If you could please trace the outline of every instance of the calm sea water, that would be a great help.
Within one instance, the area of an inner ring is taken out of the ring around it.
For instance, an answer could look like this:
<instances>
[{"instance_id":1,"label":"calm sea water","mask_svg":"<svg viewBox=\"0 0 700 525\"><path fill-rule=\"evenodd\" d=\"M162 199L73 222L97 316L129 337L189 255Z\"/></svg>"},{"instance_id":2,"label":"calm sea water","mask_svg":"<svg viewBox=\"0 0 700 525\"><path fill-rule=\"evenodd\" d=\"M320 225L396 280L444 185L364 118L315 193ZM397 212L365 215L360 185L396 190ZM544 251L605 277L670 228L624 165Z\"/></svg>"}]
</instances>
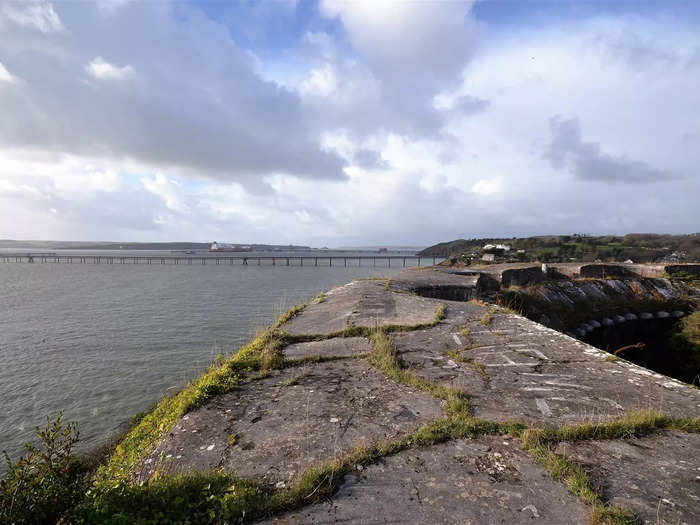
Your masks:
<instances>
[{"instance_id":1,"label":"calm sea water","mask_svg":"<svg viewBox=\"0 0 700 525\"><path fill-rule=\"evenodd\" d=\"M198 376L219 352L229 355L249 341L257 329L271 323L280 313L324 290L359 277L392 275L400 268L364 267L315 267L199 265L109 265L0 263L0 447L16 458L22 450L22 443L33 437L33 428L62 410L66 419L79 422L83 449L95 446L119 431L132 415L145 409L169 391Z\"/></svg>"}]
</instances>

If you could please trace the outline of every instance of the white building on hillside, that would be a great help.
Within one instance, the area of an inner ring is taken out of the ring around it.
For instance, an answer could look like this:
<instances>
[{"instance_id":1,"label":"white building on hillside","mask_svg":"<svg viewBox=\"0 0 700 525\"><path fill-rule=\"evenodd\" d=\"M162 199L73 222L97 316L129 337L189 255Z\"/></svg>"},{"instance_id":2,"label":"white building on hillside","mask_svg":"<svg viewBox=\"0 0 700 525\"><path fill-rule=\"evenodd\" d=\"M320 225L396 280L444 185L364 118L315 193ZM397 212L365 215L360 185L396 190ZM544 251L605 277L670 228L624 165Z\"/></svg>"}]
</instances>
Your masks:
<instances>
[{"instance_id":1,"label":"white building on hillside","mask_svg":"<svg viewBox=\"0 0 700 525\"><path fill-rule=\"evenodd\" d=\"M483 248L484 251L493 250L502 250L505 252L507 252L511 250L511 246L510 245L500 244L485 244Z\"/></svg>"}]
</instances>

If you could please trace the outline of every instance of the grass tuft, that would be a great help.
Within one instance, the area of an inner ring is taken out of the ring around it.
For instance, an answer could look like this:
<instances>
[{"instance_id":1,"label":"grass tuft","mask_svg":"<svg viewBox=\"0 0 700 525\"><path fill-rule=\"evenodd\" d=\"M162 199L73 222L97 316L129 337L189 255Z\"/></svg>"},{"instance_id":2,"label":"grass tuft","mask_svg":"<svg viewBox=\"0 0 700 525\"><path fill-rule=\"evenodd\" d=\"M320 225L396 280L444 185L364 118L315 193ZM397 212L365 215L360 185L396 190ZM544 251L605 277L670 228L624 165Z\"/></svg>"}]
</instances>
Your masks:
<instances>
[{"instance_id":1,"label":"grass tuft","mask_svg":"<svg viewBox=\"0 0 700 525\"><path fill-rule=\"evenodd\" d=\"M617 420L607 422L565 426L558 429L526 429L521 436L522 446L544 465L554 479L565 483L571 492L592 507L590 523L597 524L632 525L638 522L627 510L606 505L602 496L595 488L582 468L570 458L555 453L551 450L559 441L570 441L631 438L643 436L666 429L671 429L689 432L700 432L700 418L674 418L649 410L631 412Z\"/></svg>"},{"instance_id":2,"label":"grass tuft","mask_svg":"<svg viewBox=\"0 0 700 525\"><path fill-rule=\"evenodd\" d=\"M526 448L529 453L544 466L554 480L562 482L566 485L569 491L591 507L590 524L595 525L633 525L637 523L636 518L627 510L606 505L601 493L596 489L581 466L571 459L553 452L545 445L534 445Z\"/></svg>"},{"instance_id":3,"label":"grass tuft","mask_svg":"<svg viewBox=\"0 0 700 525\"><path fill-rule=\"evenodd\" d=\"M372 349L367 360L386 375L396 381L421 390L445 401L445 411L451 415L470 415L471 411L467 395L456 389L434 383L419 377L402 367L397 355L396 349L383 329L376 328L370 338Z\"/></svg>"},{"instance_id":4,"label":"grass tuft","mask_svg":"<svg viewBox=\"0 0 700 525\"><path fill-rule=\"evenodd\" d=\"M434 318L433 324L436 325L441 321L445 319L446 315L447 309L446 305L442 304L437 307Z\"/></svg>"},{"instance_id":5,"label":"grass tuft","mask_svg":"<svg viewBox=\"0 0 700 525\"><path fill-rule=\"evenodd\" d=\"M492 308L483 314L479 321L483 326L488 327L490 326L494 318L495 310Z\"/></svg>"},{"instance_id":6,"label":"grass tuft","mask_svg":"<svg viewBox=\"0 0 700 525\"><path fill-rule=\"evenodd\" d=\"M466 364L480 374L485 380L489 381L490 377L485 367L482 363L477 362L470 358L465 357L457 350L451 350L446 353L452 360Z\"/></svg>"},{"instance_id":7,"label":"grass tuft","mask_svg":"<svg viewBox=\"0 0 700 525\"><path fill-rule=\"evenodd\" d=\"M695 433L700 432L700 418L674 418L649 410L633 411L619 419L606 422L564 426L557 429L528 429L522 435L523 445L527 448L556 443L562 441L575 441L597 439L623 439L643 436L666 429L671 429Z\"/></svg>"},{"instance_id":8,"label":"grass tuft","mask_svg":"<svg viewBox=\"0 0 700 525\"><path fill-rule=\"evenodd\" d=\"M299 384L299 381L307 375L306 371L303 372L298 374L297 375L290 378L284 382L283 386L287 387L292 386Z\"/></svg>"}]
</instances>

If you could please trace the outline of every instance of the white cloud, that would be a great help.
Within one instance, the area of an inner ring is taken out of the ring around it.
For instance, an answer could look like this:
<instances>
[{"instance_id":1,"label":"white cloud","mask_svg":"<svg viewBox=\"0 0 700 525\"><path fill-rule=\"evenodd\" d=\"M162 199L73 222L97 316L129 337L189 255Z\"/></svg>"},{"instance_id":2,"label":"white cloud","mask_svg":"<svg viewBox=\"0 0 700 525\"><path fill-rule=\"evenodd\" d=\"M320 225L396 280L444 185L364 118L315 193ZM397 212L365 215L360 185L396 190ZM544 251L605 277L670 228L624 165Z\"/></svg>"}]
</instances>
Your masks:
<instances>
[{"instance_id":1,"label":"white cloud","mask_svg":"<svg viewBox=\"0 0 700 525\"><path fill-rule=\"evenodd\" d=\"M115 11L124 6L137 0L96 0L97 3L100 9L104 14L109 15L114 14Z\"/></svg>"},{"instance_id":2,"label":"white cloud","mask_svg":"<svg viewBox=\"0 0 700 525\"><path fill-rule=\"evenodd\" d=\"M364 113L345 114L345 125L367 133L367 126L382 127L388 130L420 136L438 131L443 117L432 104L432 98L442 90L457 86L462 71L475 50L477 29L469 14L474 1L435 2L395 1L379 2L372 0L345 1L325 0L321 2L321 13L341 20L360 66L350 68L343 65L343 58L335 60L335 68L342 73L339 83L344 84L346 75L354 84L361 85L357 78L370 78L374 84L376 96L371 107L366 107Z\"/></svg>"},{"instance_id":3,"label":"white cloud","mask_svg":"<svg viewBox=\"0 0 700 525\"><path fill-rule=\"evenodd\" d=\"M474 183L471 189L473 193L486 196L495 194L500 193L503 189L503 181L501 177L496 177L491 179L481 179Z\"/></svg>"},{"instance_id":4,"label":"white cloud","mask_svg":"<svg viewBox=\"0 0 700 525\"><path fill-rule=\"evenodd\" d=\"M89 200L102 193L113 193L121 187L121 178L114 166L106 164L98 159L89 159L68 155L44 155L34 152L0 149L0 176L10 185L16 188L31 189L31 193L38 195L52 195L61 199L78 200Z\"/></svg>"},{"instance_id":5,"label":"white cloud","mask_svg":"<svg viewBox=\"0 0 700 525\"><path fill-rule=\"evenodd\" d=\"M142 177L141 182L148 191L161 198L165 203L168 209L178 212L188 212L188 207L184 204L182 192L179 184L176 180L168 178L163 173L158 173L152 177Z\"/></svg>"},{"instance_id":6,"label":"white cloud","mask_svg":"<svg viewBox=\"0 0 700 525\"><path fill-rule=\"evenodd\" d=\"M7 83L11 83L15 81L15 77L9 73L9 72L0 61L0 83L5 82Z\"/></svg>"},{"instance_id":7,"label":"white cloud","mask_svg":"<svg viewBox=\"0 0 700 525\"><path fill-rule=\"evenodd\" d=\"M322 67L311 70L308 78L303 81L301 85L301 93L308 96L317 96L326 97L335 92L338 87L338 80L334 71L330 64L324 64Z\"/></svg>"},{"instance_id":8,"label":"white cloud","mask_svg":"<svg viewBox=\"0 0 700 525\"><path fill-rule=\"evenodd\" d=\"M93 77L100 80L122 80L134 74L134 70L130 65L120 66L113 65L106 61L100 56L98 56L92 60L89 64L85 66L85 70Z\"/></svg>"},{"instance_id":9,"label":"white cloud","mask_svg":"<svg viewBox=\"0 0 700 525\"><path fill-rule=\"evenodd\" d=\"M327 15L340 17L353 45L372 67L386 77L394 75L420 77L426 72L443 81L456 78L473 49L474 31L467 17L474 1L434 2L357 0L352 2L329 0L323 0L320 7Z\"/></svg>"},{"instance_id":10,"label":"white cloud","mask_svg":"<svg viewBox=\"0 0 700 525\"><path fill-rule=\"evenodd\" d=\"M22 194L22 193L34 196L40 196L40 193L38 189L30 185L24 184L15 183L9 180L0 179L0 194L4 193L7 194Z\"/></svg>"},{"instance_id":11,"label":"white cloud","mask_svg":"<svg viewBox=\"0 0 700 525\"><path fill-rule=\"evenodd\" d=\"M45 33L63 30L63 25L51 2L44 0L3 0L0 3L0 9L5 16L14 23L20 26L35 29Z\"/></svg>"}]
</instances>

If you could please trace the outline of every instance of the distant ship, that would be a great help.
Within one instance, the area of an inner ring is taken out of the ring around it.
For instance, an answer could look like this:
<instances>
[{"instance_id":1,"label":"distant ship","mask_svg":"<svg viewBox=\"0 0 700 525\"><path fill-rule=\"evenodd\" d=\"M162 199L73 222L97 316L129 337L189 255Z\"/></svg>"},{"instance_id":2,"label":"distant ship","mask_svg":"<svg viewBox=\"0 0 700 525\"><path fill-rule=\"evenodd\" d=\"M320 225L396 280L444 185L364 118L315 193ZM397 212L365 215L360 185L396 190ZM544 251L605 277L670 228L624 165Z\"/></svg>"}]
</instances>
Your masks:
<instances>
[{"instance_id":1,"label":"distant ship","mask_svg":"<svg viewBox=\"0 0 700 525\"><path fill-rule=\"evenodd\" d=\"M244 245L224 243L217 243L216 241L211 244L209 251L212 252L248 252L252 251L252 246L248 245Z\"/></svg>"}]
</instances>

